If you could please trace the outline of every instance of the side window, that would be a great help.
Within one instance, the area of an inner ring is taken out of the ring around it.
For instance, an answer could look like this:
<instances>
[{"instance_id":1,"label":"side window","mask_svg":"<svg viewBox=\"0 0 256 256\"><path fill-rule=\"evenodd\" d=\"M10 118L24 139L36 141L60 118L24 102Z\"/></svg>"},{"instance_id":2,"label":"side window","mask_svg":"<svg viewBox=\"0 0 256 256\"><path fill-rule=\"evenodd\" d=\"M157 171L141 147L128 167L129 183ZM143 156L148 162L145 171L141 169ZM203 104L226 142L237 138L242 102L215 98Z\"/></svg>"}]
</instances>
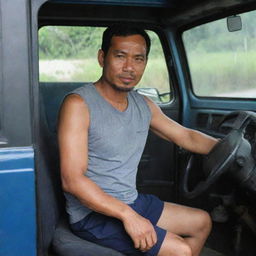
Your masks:
<instances>
[{"instance_id":1,"label":"side window","mask_svg":"<svg viewBox=\"0 0 256 256\"><path fill-rule=\"evenodd\" d=\"M187 55L191 75L193 92L198 96L222 97L243 98L256 98L255 82L256 82L255 62L256 50L256 35L255 31L256 11L245 13L240 15L242 20L242 30L229 32L227 26L227 20L223 19L208 23L191 29L183 33L183 39Z\"/></svg>"},{"instance_id":2,"label":"side window","mask_svg":"<svg viewBox=\"0 0 256 256\"><path fill-rule=\"evenodd\" d=\"M97 61L97 53L99 48L100 50L102 34L105 28L85 27L48 26L45 26L39 30L39 54L40 58L39 62L40 72L40 82L85 82L96 81L101 75L101 69ZM165 103L171 101L170 85L166 63L162 47L158 35L152 31L148 31L152 44L146 69L142 79L136 88L138 92L148 96L158 103Z\"/></svg>"},{"instance_id":3,"label":"side window","mask_svg":"<svg viewBox=\"0 0 256 256\"><path fill-rule=\"evenodd\" d=\"M151 31L147 31L150 37L151 41L151 48L146 69L143 77L141 81L138 85L137 88L143 92L144 91L146 95L150 96L150 92L152 92L151 98L157 103L165 103L170 101L171 99L169 76L165 59L162 46L160 40L158 36L155 32ZM154 90L157 90L156 93L154 93ZM154 97L155 94L158 97Z\"/></svg>"}]
</instances>

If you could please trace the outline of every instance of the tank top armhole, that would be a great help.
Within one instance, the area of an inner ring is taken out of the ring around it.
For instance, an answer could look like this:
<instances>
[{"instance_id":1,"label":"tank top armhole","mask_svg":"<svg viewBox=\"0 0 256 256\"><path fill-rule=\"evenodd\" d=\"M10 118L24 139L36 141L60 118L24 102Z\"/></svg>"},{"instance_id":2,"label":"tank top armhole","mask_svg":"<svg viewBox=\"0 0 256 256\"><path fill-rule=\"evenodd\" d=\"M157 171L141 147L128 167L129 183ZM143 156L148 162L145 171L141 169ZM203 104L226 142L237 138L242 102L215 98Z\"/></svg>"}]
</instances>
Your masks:
<instances>
[{"instance_id":1,"label":"tank top armhole","mask_svg":"<svg viewBox=\"0 0 256 256\"><path fill-rule=\"evenodd\" d=\"M152 113L148 103L146 100L146 97L145 99L146 96L142 96L142 98L145 103L147 109L148 109L150 117L150 122L152 119Z\"/></svg>"},{"instance_id":2,"label":"tank top armhole","mask_svg":"<svg viewBox=\"0 0 256 256\"><path fill-rule=\"evenodd\" d=\"M146 102L145 96L139 94L138 92L134 91L133 92L133 96L134 94L133 98L134 97L141 99L142 102L144 103L145 107L147 110L150 122L151 122L152 118L152 113L147 101Z\"/></svg>"}]
</instances>

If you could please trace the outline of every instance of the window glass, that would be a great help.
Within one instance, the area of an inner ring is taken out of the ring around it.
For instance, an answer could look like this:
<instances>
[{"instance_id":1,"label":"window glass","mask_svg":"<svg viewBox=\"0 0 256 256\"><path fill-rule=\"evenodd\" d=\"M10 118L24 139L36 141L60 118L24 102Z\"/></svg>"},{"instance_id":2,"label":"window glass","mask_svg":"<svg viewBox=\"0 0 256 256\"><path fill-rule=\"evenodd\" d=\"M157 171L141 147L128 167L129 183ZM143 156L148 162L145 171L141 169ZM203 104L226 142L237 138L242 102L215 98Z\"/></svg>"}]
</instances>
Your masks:
<instances>
[{"instance_id":1,"label":"window glass","mask_svg":"<svg viewBox=\"0 0 256 256\"><path fill-rule=\"evenodd\" d=\"M194 93L198 96L223 97L248 98L256 98L256 64L255 60L256 56L256 32L255 28L256 16L256 11L241 14L242 24L242 30L229 32L227 26L227 19L223 19L205 24L183 32L183 38L192 80L192 86Z\"/></svg>"},{"instance_id":2,"label":"window glass","mask_svg":"<svg viewBox=\"0 0 256 256\"><path fill-rule=\"evenodd\" d=\"M105 28L85 27L49 26L39 29L39 55L40 59L39 63L40 71L40 82L88 82L98 80L101 75L101 69L97 61L97 53L99 48L100 50L102 34ZM162 47L159 38L155 32L147 31L151 39L152 44L146 69L142 79L136 88L139 88L139 92L147 95L157 102L162 103L170 101L170 86L167 67Z\"/></svg>"}]
</instances>

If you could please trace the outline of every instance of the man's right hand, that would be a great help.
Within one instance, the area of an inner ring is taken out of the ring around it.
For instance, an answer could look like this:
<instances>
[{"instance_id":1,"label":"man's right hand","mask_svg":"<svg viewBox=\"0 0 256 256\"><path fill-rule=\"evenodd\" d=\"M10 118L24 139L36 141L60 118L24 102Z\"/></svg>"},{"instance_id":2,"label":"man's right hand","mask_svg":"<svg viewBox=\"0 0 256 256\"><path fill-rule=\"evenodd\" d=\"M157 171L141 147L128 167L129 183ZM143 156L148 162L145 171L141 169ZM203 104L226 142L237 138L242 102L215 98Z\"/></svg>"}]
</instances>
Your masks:
<instances>
[{"instance_id":1,"label":"man's right hand","mask_svg":"<svg viewBox=\"0 0 256 256\"><path fill-rule=\"evenodd\" d=\"M134 213L125 218L123 221L124 226L126 231L132 239L134 243L135 248L138 249L143 252L147 251L156 244L157 240L157 236L154 228L150 221L147 219L134 212Z\"/></svg>"}]
</instances>

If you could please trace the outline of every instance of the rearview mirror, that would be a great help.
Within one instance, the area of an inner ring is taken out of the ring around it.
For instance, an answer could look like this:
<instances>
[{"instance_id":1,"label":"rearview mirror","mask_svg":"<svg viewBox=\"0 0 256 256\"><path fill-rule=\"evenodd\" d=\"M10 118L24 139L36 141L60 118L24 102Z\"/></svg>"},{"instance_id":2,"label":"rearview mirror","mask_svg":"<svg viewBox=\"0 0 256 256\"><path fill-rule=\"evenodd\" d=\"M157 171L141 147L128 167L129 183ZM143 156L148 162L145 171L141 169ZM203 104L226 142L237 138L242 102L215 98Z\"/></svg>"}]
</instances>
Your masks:
<instances>
[{"instance_id":1,"label":"rearview mirror","mask_svg":"<svg viewBox=\"0 0 256 256\"><path fill-rule=\"evenodd\" d=\"M235 16L231 16L227 17L227 27L229 32L233 32L237 31L242 30L242 21L240 16L234 15Z\"/></svg>"}]
</instances>

